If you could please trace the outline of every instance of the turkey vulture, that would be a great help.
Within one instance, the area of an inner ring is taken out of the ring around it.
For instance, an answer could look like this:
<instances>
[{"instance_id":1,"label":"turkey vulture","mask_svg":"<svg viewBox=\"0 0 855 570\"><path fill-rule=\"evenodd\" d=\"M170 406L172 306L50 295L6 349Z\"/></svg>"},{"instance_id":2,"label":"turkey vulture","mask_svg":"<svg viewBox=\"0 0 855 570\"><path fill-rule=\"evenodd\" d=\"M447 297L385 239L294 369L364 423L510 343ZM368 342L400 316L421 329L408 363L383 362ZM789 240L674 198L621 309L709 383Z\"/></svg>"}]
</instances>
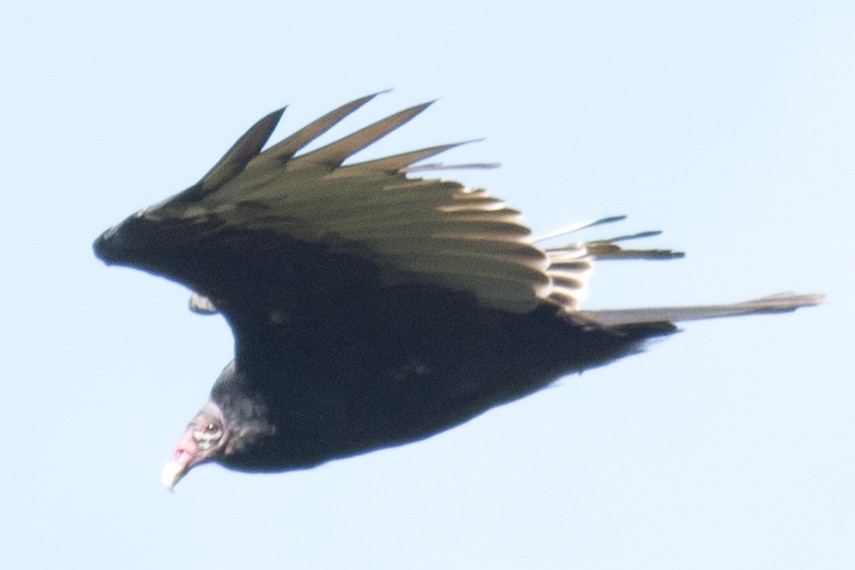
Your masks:
<instances>
[{"instance_id":1,"label":"turkey vulture","mask_svg":"<svg viewBox=\"0 0 855 570\"><path fill-rule=\"evenodd\" d=\"M192 290L191 310L224 315L235 336L235 356L214 384L209 400L192 420L162 474L163 483L170 489L194 466L211 461L240 471L267 472L308 468L327 461L423 439L468 420L493 407L533 393L562 376L599 366L640 350L647 339L673 333L678 320L785 311L821 302L821 295L782 294L730 305L597 311L579 309L595 259L667 259L683 255L669 250L624 249L618 242L657 233L652 232L550 248L538 247L516 211L481 189L471 189L451 180L413 178L412 174L442 167L412 165L457 145L441 145L345 166L346 159L421 113L429 104L408 108L321 148L298 154L310 142L372 98L373 94L339 107L262 152L284 109L275 111L254 124L197 184L163 202L138 212L102 234L94 243L95 254L107 263L135 267L184 284ZM621 218L617 216L564 229L546 238Z\"/></svg>"}]
</instances>

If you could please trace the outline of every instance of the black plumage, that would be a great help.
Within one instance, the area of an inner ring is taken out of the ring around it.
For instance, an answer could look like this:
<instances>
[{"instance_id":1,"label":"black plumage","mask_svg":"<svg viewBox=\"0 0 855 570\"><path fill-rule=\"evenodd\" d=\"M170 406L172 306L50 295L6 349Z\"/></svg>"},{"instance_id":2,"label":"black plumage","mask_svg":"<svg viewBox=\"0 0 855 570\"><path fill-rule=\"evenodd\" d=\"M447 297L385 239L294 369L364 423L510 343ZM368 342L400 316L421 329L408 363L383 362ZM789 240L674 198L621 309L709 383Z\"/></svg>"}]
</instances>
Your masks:
<instances>
[{"instance_id":1,"label":"black plumage","mask_svg":"<svg viewBox=\"0 0 855 570\"><path fill-rule=\"evenodd\" d=\"M299 155L301 149L372 96L342 106L261 153L283 111L274 112L256 123L196 185L160 204L139 212L97 238L94 251L104 262L139 268L184 284L194 291L190 307L199 312L222 312L235 334L235 356L213 387L209 401L191 423L164 472L164 483L171 488L193 466L210 461L245 471L277 471L310 467L328 460L418 440L468 420L490 408L537 391L563 375L601 365L641 349L646 339L673 333L675 320L791 310L820 302L821 296L784 294L732 305L586 312L579 308L594 259L666 259L682 255L671 251L623 249L618 242L647 234L539 249L516 212L482 190L472 190L452 181L412 178L413 174L431 169L411 165L456 145L444 145L346 166L344 160L423 111L425 104L402 111L322 148ZM560 232L619 219L609 218Z\"/></svg>"}]
</instances>

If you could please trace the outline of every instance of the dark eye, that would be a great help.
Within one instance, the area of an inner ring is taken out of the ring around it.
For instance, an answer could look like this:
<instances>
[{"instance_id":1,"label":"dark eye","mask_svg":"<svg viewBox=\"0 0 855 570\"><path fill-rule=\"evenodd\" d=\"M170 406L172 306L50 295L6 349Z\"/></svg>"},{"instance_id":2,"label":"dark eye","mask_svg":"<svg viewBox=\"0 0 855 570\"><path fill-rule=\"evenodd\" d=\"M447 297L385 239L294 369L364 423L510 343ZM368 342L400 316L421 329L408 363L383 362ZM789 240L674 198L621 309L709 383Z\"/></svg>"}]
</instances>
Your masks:
<instances>
[{"instance_id":1,"label":"dark eye","mask_svg":"<svg viewBox=\"0 0 855 570\"><path fill-rule=\"evenodd\" d=\"M207 450L217 443L222 438L222 430L218 423L211 422L206 424L202 424L200 428L194 430L193 437L199 446L200 449Z\"/></svg>"}]
</instances>

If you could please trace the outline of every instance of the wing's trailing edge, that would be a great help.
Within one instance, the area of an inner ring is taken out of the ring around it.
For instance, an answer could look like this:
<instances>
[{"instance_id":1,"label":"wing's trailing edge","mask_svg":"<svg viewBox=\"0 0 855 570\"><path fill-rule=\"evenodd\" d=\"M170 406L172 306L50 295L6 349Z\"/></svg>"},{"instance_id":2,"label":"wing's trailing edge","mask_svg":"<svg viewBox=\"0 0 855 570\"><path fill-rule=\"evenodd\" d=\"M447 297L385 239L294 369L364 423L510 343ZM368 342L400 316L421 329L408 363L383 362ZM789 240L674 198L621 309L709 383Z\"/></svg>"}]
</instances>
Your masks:
<instances>
[{"instance_id":1,"label":"wing's trailing edge","mask_svg":"<svg viewBox=\"0 0 855 570\"><path fill-rule=\"evenodd\" d=\"M795 294L787 292L742 302L720 305L650 308L615 310L580 311L571 314L575 320L578 316L584 321L592 322L605 327L617 327L627 325L661 322L674 322L755 314L790 312L802 307L818 305L824 301L824 294Z\"/></svg>"}]
</instances>

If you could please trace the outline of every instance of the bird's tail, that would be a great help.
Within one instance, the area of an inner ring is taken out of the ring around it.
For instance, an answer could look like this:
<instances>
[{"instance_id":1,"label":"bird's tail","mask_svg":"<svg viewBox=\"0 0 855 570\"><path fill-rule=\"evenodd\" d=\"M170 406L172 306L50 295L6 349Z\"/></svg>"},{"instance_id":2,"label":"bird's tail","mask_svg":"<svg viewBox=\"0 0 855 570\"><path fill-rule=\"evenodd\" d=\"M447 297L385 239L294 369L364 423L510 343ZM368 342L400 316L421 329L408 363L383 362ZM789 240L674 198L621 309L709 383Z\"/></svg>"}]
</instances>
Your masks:
<instances>
[{"instance_id":1,"label":"bird's tail","mask_svg":"<svg viewBox=\"0 0 855 570\"><path fill-rule=\"evenodd\" d=\"M572 319L607 327L614 327L650 323L671 323L681 321L767 313L790 312L802 307L818 305L824 300L824 294L797 294L786 292L738 303L718 305L674 307L610 310L576 311L571 313Z\"/></svg>"}]
</instances>

